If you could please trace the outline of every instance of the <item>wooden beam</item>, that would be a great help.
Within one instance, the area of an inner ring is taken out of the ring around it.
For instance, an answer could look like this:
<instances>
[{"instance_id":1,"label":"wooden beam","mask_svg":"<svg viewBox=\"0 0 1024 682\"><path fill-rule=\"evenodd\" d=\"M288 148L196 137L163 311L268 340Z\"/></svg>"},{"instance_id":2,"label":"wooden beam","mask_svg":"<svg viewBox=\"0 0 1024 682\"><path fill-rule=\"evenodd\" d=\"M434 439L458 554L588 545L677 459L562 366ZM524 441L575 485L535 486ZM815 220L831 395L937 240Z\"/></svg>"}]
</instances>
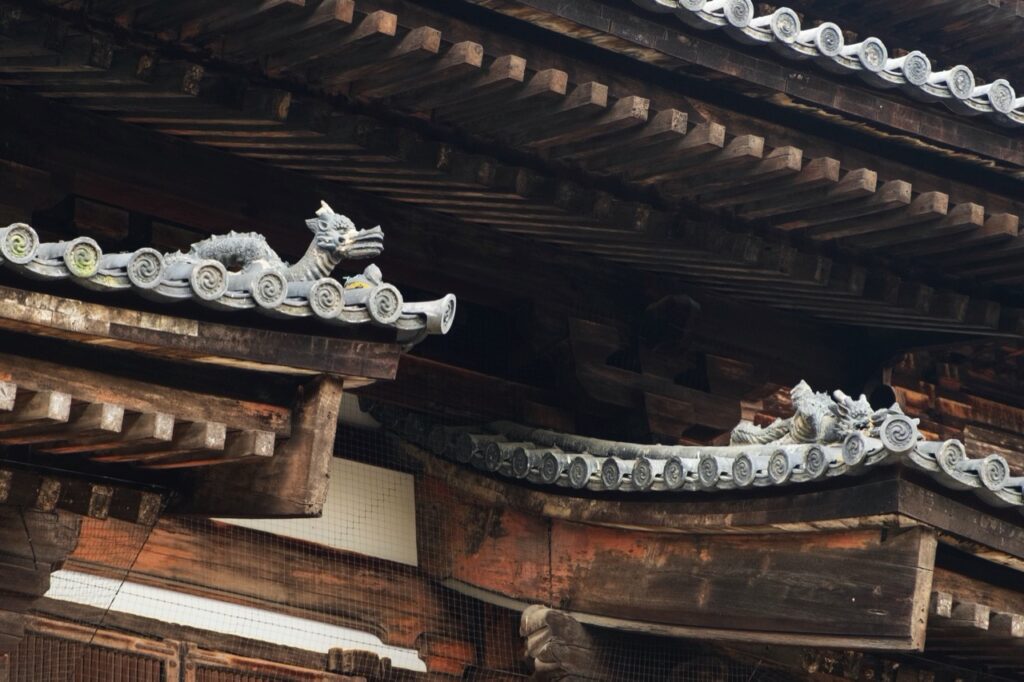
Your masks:
<instances>
[{"instance_id":1,"label":"wooden beam","mask_svg":"<svg viewBox=\"0 0 1024 682\"><path fill-rule=\"evenodd\" d=\"M253 328L243 328L157 314L143 314L132 310L0 286L0 329L29 330L46 336L88 342L113 342L122 347L152 354L166 355L170 351L177 357L229 366L263 367L269 370L305 374L323 371L369 378L393 378L400 350L396 344L358 342L334 337L312 336ZM142 326L143 315L149 322Z\"/></svg>"},{"instance_id":2,"label":"wooden beam","mask_svg":"<svg viewBox=\"0 0 1024 682\"><path fill-rule=\"evenodd\" d=\"M467 617L474 613L473 602L433 583L416 568L340 550L322 547L313 552L296 552L294 541L268 541L251 530L209 520L176 520L163 517L151 531L132 567L132 580L189 594L247 605L289 615L307 616L316 612L324 622L357 629L378 636L388 645L420 649L422 634L432 632L469 640L471 625ZM84 522L81 538L66 567L109 577L123 576L124 568L112 560L109 549L112 543L133 546L133 528L122 522ZM341 579L328 578L324 573L324 551L340 571ZM251 571L253 557L258 556L265 570Z\"/></svg>"},{"instance_id":3,"label":"wooden beam","mask_svg":"<svg viewBox=\"0 0 1024 682\"><path fill-rule=\"evenodd\" d=\"M327 493L328 475L343 387L342 380L328 376L321 376L305 386L295 402L290 438L277 446L273 456L258 462L228 463L194 475L194 486L189 499L182 502L181 512L226 516L315 516L320 513Z\"/></svg>"},{"instance_id":4,"label":"wooden beam","mask_svg":"<svg viewBox=\"0 0 1024 682\"><path fill-rule=\"evenodd\" d=\"M428 477L418 487L418 519L444 519L449 532L440 536L423 523L418 535L424 569L433 576L520 601L532 603L554 601L586 622L653 632L660 626L691 637L810 645L839 644L853 648L921 650L936 545L933 534L923 529L913 529L884 538L872 531L773 536L770 541L752 536L689 536L661 534L648 537L644 532L580 525L506 509L501 514L502 535L498 536L489 528L496 520L481 507L460 499L444 482ZM800 587L799 600L777 580ZM511 572L506 557L512 554L520 558ZM695 599L690 588L699 584L701 599ZM469 546L472 537L484 537L484 542Z\"/></svg>"}]
</instances>

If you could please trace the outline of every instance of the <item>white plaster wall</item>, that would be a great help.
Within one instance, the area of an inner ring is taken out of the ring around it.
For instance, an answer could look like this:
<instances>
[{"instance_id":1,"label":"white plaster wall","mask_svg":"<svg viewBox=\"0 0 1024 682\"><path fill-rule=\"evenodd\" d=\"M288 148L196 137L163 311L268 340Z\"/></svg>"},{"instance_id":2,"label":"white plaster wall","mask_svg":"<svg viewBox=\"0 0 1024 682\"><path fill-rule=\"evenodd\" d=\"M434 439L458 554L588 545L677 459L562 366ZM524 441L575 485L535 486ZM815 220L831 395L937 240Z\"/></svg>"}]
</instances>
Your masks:
<instances>
[{"instance_id":1,"label":"white plaster wall","mask_svg":"<svg viewBox=\"0 0 1024 682\"><path fill-rule=\"evenodd\" d=\"M328 494L322 516L315 519L257 520L241 519L219 519L233 524L415 566L417 562L414 479L412 475L335 457L331 462Z\"/></svg>"},{"instance_id":2,"label":"white plaster wall","mask_svg":"<svg viewBox=\"0 0 1024 682\"><path fill-rule=\"evenodd\" d=\"M363 649L391 659L393 666L425 672L426 667L413 650L385 645L375 636L356 630L254 608L127 581L121 581L68 570L59 570L51 575L51 585L46 597L185 626L323 653L334 647Z\"/></svg>"}]
</instances>

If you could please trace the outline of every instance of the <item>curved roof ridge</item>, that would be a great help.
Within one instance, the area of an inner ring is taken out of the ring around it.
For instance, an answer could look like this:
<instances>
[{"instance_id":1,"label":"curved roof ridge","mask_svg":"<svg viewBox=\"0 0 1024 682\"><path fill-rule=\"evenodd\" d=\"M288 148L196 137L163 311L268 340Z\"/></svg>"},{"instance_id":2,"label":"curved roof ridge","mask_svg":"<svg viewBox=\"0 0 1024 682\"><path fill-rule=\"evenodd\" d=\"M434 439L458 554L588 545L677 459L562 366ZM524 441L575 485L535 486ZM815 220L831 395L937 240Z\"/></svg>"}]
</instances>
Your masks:
<instances>
[{"instance_id":1,"label":"curved roof ridge","mask_svg":"<svg viewBox=\"0 0 1024 682\"><path fill-rule=\"evenodd\" d=\"M379 227L358 230L351 221L323 204L315 217L305 221L314 236L304 256L293 265L282 260L259 233L233 233L213 236L192 245L188 252L162 253L148 246L124 253L104 253L96 241L86 236L58 242L41 242L33 227L19 222L0 229L0 265L36 280L69 280L94 291L132 290L151 301L170 302L190 300L218 310L253 310L280 319L315 317L332 326L348 326L368 324L397 330L410 343L416 343L428 334L446 334L452 325L457 302L452 293L433 301L407 303L398 288L384 281L380 269L371 263L358 275L336 279L330 275L341 260L374 257L383 251L383 233Z\"/></svg>"},{"instance_id":2,"label":"curved roof ridge","mask_svg":"<svg viewBox=\"0 0 1024 682\"><path fill-rule=\"evenodd\" d=\"M752 0L632 0L637 6L659 13L671 13L688 25L703 30L721 29L738 41L746 44L767 46L786 58L813 61L826 70L842 74L855 74L873 86L887 89L898 88L914 98L928 102L941 102L956 113L970 116L982 115L1001 125L1024 126L1024 101L1005 78L979 85L970 67L960 64L936 72L927 54L914 50L900 57L891 57L885 44L877 37L868 37L856 43L847 45L841 28L836 23L824 22L813 28L803 28L798 14L791 8L783 6L768 14L756 16Z\"/></svg>"},{"instance_id":3,"label":"curved roof ridge","mask_svg":"<svg viewBox=\"0 0 1024 682\"><path fill-rule=\"evenodd\" d=\"M657 445L611 441L504 422L475 427L451 427L434 424L424 415L379 404L369 405L369 411L385 428L439 456L507 478L553 488L640 493L655 491L680 492L711 492L810 483L846 475L856 475L884 465L899 464L925 472L946 488L970 491L992 506L1024 508L1024 476L1013 476L1008 463L999 453L980 458L969 457L961 440L925 441L914 420L896 406L868 414L856 411L852 422L842 415L844 400L856 410L861 405L836 391L837 402L821 393L810 394L811 406L799 405L795 415L763 428L742 421L733 432L730 446ZM808 427L818 429L811 439L802 441Z\"/></svg>"}]
</instances>

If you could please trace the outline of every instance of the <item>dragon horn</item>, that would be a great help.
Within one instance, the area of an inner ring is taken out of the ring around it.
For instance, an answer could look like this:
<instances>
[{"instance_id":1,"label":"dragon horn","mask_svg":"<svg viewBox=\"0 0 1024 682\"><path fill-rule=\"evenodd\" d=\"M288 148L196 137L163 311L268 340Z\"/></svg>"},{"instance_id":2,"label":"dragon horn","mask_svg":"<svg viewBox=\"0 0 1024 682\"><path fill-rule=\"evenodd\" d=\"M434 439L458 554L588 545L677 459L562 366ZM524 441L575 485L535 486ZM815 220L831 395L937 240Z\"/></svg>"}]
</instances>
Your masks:
<instances>
[{"instance_id":1,"label":"dragon horn","mask_svg":"<svg viewBox=\"0 0 1024 682\"><path fill-rule=\"evenodd\" d=\"M333 209L322 199L320 208L316 211L316 215L320 216L332 214L334 213Z\"/></svg>"}]
</instances>

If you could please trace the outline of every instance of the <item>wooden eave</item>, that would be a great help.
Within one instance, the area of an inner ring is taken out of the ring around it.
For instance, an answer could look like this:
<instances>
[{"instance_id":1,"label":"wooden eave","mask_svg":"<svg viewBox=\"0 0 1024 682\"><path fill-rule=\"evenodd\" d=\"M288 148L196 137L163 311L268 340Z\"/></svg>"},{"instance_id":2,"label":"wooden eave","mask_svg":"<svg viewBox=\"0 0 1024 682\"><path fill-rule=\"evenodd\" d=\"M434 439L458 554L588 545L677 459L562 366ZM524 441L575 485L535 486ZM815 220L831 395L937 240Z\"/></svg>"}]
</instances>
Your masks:
<instances>
[{"instance_id":1,"label":"wooden eave","mask_svg":"<svg viewBox=\"0 0 1024 682\"><path fill-rule=\"evenodd\" d=\"M652 125L665 125L672 153L658 165L645 155L636 155L640 176L620 188L587 173L581 182L557 181L547 172L478 154L378 118L337 113L322 100L277 87L295 87L288 78L247 86L230 75L190 62L163 61L153 69L153 54L118 47L102 37L68 31L56 53L42 45L44 66L8 64L9 83L73 105L104 112L198 142L463 220L561 245L633 267L676 275L720 294L815 315L826 320L879 327L983 335L1016 330L1013 313L1001 320L999 305L952 290L937 290L917 279L903 280L892 271L870 268L787 245L773 232L765 238L692 220L637 197L666 185L693 189L692 179L718 187L724 207L759 224L768 223L832 249L837 238L871 243L865 251L887 256L928 250L927 268L938 259L946 275L961 269L974 280L983 275L999 282L1014 276L1017 221L1014 204L988 194L994 205L958 204L942 191L921 191L904 180L886 180L870 169L845 170L836 158L806 158L799 147L771 147L759 136L740 135L730 139L719 123L688 124L682 111L666 110L649 117L650 103L642 96L603 100L601 84L572 84L559 69L491 75L491 67L516 64L516 56L486 65L491 56L482 45L426 41L414 58L391 60L387 52L431 31L405 32L392 14L368 5L351 15L315 25L312 35L357 35L375 25L372 54L384 50L373 71L373 82L392 83L399 89L361 90L355 80L355 98L395 105L428 101L433 88L466 94L482 105L509 92L535 93L549 104L531 108L539 118L527 120L527 129L543 130L555 122L588 152L601 145L630 150ZM32 45L47 40L42 24L29 22L18 35ZM309 10L282 5L299 25ZM190 19L171 13L164 26L178 26ZM220 18L216 35L233 28L233 19ZM840 221L828 212L838 201ZM485 87L497 77L501 92ZM251 62L244 48L238 64ZM610 126L594 127L592 115ZM436 118L446 104L432 106ZM494 125L489 116L477 122Z\"/></svg>"},{"instance_id":2,"label":"wooden eave","mask_svg":"<svg viewBox=\"0 0 1024 682\"><path fill-rule=\"evenodd\" d=\"M711 81L756 100L768 101L827 123L869 132L878 140L915 147L949 158L972 159L1019 178L1023 148L1019 137L995 124L981 124L933 105L878 90L801 63L777 57L765 49L750 49L729 37L713 35L627 3L578 0L568 5L546 0L503 0L485 3L477 0L465 0L468 4L481 5L505 15L657 68L669 78L668 72L686 74ZM998 73L985 80L991 81L1005 74ZM842 24L842 17L829 17ZM911 50L913 45L899 45ZM862 38L874 35L869 31Z\"/></svg>"},{"instance_id":3,"label":"wooden eave","mask_svg":"<svg viewBox=\"0 0 1024 682\"><path fill-rule=\"evenodd\" d=\"M420 536L429 574L468 596L508 608L522 608L531 603L546 603L587 624L620 630L725 642L768 643L782 646L923 651L928 660L987 666L1017 676L1024 665L1016 646L1024 636L1021 595L1014 588L992 586L985 561L1000 563L1008 576L1024 569L1021 524L908 475L891 471L809 492L720 496L697 495L673 502L653 496L646 501L558 495L498 481L419 455L418 515L426 519ZM810 597L814 580L784 558L791 546L812 575L829 574L829 590L856 590L858 562L876 550L884 574L867 581L889 597L886 626L855 633L838 631L860 619L845 606L865 603L863 595ZM837 629L820 613L802 626L784 622L791 616L800 621L806 598L842 611ZM756 605L757 613L789 614L762 631L751 611L738 620L727 615L746 605ZM899 586L886 582L901 574L904 548L918 577ZM946 558L948 550L973 555L976 566L967 570ZM859 549L843 559L843 569L830 570L827 565L839 547ZM905 618L889 608L902 598L914 601ZM702 562L690 567L675 552L699 552ZM786 586L772 587L761 581L784 573ZM778 608L768 605L775 589L788 595ZM510 554L520 557L511 573L501 567ZM553 593L531 594L531 585L538 581ZM440 534L429 530L444 519L449 530ZM882 634L889 626L904 633L891 639ZM742 553L742 561L726 559L732 550ZM535 553L551 563L533 565Z\"/></svg>"},{"instance_id":4,"label":"wooden eave","mask_svg":"<svg viewBox=\"0 0 1024 682\"><path fill-rule=\"evenodd\" d=\"M286 332L252 326L231 325L120 307L0 285L0 330L33 334L90 345L125 350L157 357L169 357L188 362L304 376L327 374L343 377L350 388L373 381L394 379L402 349L398 343Z\"/></svg>"}]
</instances>

